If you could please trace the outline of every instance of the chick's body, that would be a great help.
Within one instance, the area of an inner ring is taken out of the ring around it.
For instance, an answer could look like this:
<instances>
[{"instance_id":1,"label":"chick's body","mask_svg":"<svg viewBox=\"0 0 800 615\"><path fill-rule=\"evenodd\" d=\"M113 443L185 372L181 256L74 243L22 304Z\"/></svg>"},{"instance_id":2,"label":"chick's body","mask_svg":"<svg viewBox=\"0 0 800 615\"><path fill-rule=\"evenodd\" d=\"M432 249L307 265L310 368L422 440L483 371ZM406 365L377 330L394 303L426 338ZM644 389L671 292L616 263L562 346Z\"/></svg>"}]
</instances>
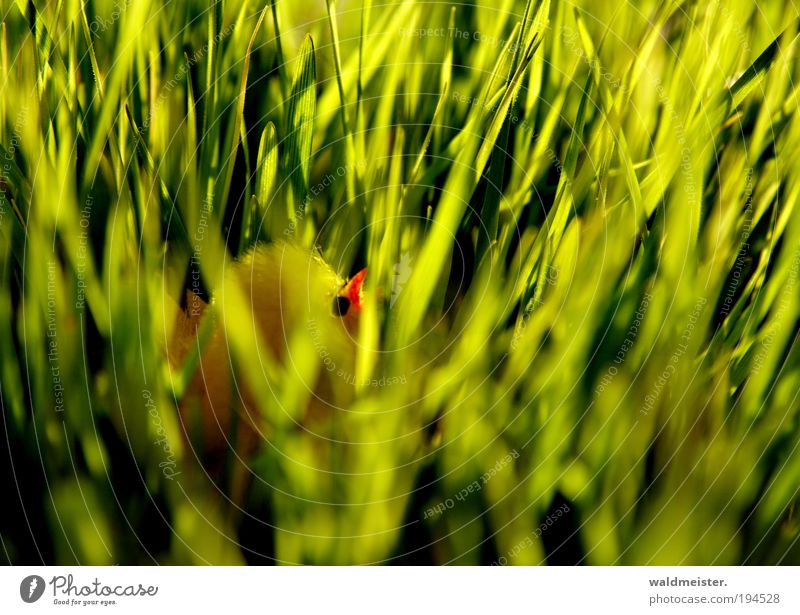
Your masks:
<instances>
[{"instance_id":1,"label":"chick's body","mask_svg":"<svg viewBox=\"0 0 800 615\"><path fill-rule=\"evenodd\" d=\"M213 305L207 305L190 291L187 296L187 309L180 311L169 353L173 367L181 364L197 340L205 318L214 318L207 342L203 345L197 369L181 401L181 416L190 441L206 457L226 454L233 448L241 456L248 456L270 431L323 418L349 402L353 387L342 374L353 374L355 348L352 335L356 319L355 309L343 316L336 315L332 307L342 285L334 271L318 256L291 244L281 243L258 247L225 269L222 281L214 293ZM237 336L255 350L255 356L240 356L242 345L236 342ZM250 361L249 379L241 365L242 361Z\"/></svg>"}]
</instances>

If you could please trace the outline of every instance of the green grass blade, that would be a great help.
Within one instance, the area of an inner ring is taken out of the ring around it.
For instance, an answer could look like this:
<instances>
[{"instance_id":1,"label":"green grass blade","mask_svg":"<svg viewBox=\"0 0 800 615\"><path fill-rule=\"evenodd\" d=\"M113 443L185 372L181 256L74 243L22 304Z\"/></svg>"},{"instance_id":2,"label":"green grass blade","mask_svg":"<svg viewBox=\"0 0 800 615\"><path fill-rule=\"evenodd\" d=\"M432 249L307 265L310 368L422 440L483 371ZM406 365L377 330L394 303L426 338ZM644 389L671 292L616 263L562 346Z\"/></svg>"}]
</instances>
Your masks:
<instances>
[{"instance_id":1,"label":"green grass blade","mask_svg":"<svg viewBox=\"0 0 800 615\"><path fill-rule=\"evenodd\" d=\"M309 181L312 153L314 122L316 111L316 64L313 39L307 34L301 46L286 112L285 139L285 161L284 171L289 178L290 191L287 205L289 218L292 223L296 222L298 210L302 209L309 192Z\"/></svg>"}]
</instances>

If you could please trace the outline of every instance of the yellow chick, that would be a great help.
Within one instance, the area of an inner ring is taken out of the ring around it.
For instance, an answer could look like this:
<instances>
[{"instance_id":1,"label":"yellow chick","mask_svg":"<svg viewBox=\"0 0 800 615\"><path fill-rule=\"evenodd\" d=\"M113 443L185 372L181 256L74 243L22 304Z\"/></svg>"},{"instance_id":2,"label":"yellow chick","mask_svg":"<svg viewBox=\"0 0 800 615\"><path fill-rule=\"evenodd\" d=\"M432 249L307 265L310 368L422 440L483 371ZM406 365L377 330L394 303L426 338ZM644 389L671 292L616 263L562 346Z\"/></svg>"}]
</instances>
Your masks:
<instances>
[{"instance_id":1,"label":"yellow chick","mask_svg":"<svg viewBox=\"0 0 800 615\"><path fill-rule=\"evenodd\" d=\"M310 424L349 404L354 391L352 383L339 375L353 373L358 319L363 299L363 286L366 270L361 271L346 284L318 255L286 242L258 246L225 269L222 283L215 290L212 308L191 291L187 291L187 308L179 311L168 353L172 367L180 366L197 342L204 318L214 318L211 331L201 352L198 366L180 404L181 416L189 442L197 453L212 467L233 449L240 458L247 459L272 427L259 412L259 401L274 400L273 388L281 385L263 377L256 390L233 367L240 358L232 351L231 334L233 326L253 338L259 338L266 347L258 350L270 356L250 358L258 366L260 360L274 361L288 377L306 378L308 405L304 408L276 408L276 412L298 417L303 424ZM236 319L232 285L236 285L247 306L248 319Z\"/></svg>"}]
</instances>

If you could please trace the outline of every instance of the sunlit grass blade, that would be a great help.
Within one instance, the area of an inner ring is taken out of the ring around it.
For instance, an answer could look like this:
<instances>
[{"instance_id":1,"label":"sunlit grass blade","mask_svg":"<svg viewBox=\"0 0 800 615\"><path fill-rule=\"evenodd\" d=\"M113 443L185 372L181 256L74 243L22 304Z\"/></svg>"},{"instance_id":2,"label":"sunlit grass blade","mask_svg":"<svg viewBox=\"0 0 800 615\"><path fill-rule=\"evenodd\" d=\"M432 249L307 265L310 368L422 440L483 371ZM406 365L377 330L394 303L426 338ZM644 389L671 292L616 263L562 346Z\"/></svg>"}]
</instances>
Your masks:
<instances>
[{"instance_id":1,"label":"sunlit grass blade","mask_svg":"<svg viewBox=\"0 0 800 615\"><path fill-rule=\"evenodd\" d=\"M311 162L314 124L316 109L316 61L313 41L310 35L306 35L300 49L286 113L284 148L285 155L284 172L289 179L290 190L287 204L289 220L294 224L298 212L304 209L309 189L309 178Z\"/></svg>"}]
</instances>

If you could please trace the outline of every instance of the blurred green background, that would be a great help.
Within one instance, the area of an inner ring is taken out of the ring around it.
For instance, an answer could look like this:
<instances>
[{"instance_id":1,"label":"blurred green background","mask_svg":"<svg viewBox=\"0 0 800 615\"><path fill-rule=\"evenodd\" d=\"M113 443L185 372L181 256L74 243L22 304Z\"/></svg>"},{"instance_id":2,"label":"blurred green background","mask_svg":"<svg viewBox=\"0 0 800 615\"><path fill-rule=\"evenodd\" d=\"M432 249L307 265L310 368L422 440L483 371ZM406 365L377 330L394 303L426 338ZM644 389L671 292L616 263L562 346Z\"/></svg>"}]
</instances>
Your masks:
<instances>
[{"instance_id":1,"label":"blurred green background","mask_svg":"<svg viewBox=\"0 0 800 615\"><path fill-rule=\"evenodd\" d=\"M0 0L0 392L5 440L0 467L0 560L16 564L359 563L490 564L800 564L798 501L800 482L800 347L797 340L800 305L800 124L797 120L797 9L790 2L739 0L617 3L499 0L449 4L417 1L168 2L158 0ZM177 408L191 365L170 369L163 346L173 322L164 297L179 297L197 275L207 300L223 260L278 239L318 249L342 279L368 266L367 291L386 300L369 302L361 316L355 380L353 402L308 430L286 418L306 369L318 369L323 357L311 352L305 365L283 367L258 404L270 436L248 462L248 488L234 504L232 473L208 477L183 432Z\"/></svg>"}]
</instances>

